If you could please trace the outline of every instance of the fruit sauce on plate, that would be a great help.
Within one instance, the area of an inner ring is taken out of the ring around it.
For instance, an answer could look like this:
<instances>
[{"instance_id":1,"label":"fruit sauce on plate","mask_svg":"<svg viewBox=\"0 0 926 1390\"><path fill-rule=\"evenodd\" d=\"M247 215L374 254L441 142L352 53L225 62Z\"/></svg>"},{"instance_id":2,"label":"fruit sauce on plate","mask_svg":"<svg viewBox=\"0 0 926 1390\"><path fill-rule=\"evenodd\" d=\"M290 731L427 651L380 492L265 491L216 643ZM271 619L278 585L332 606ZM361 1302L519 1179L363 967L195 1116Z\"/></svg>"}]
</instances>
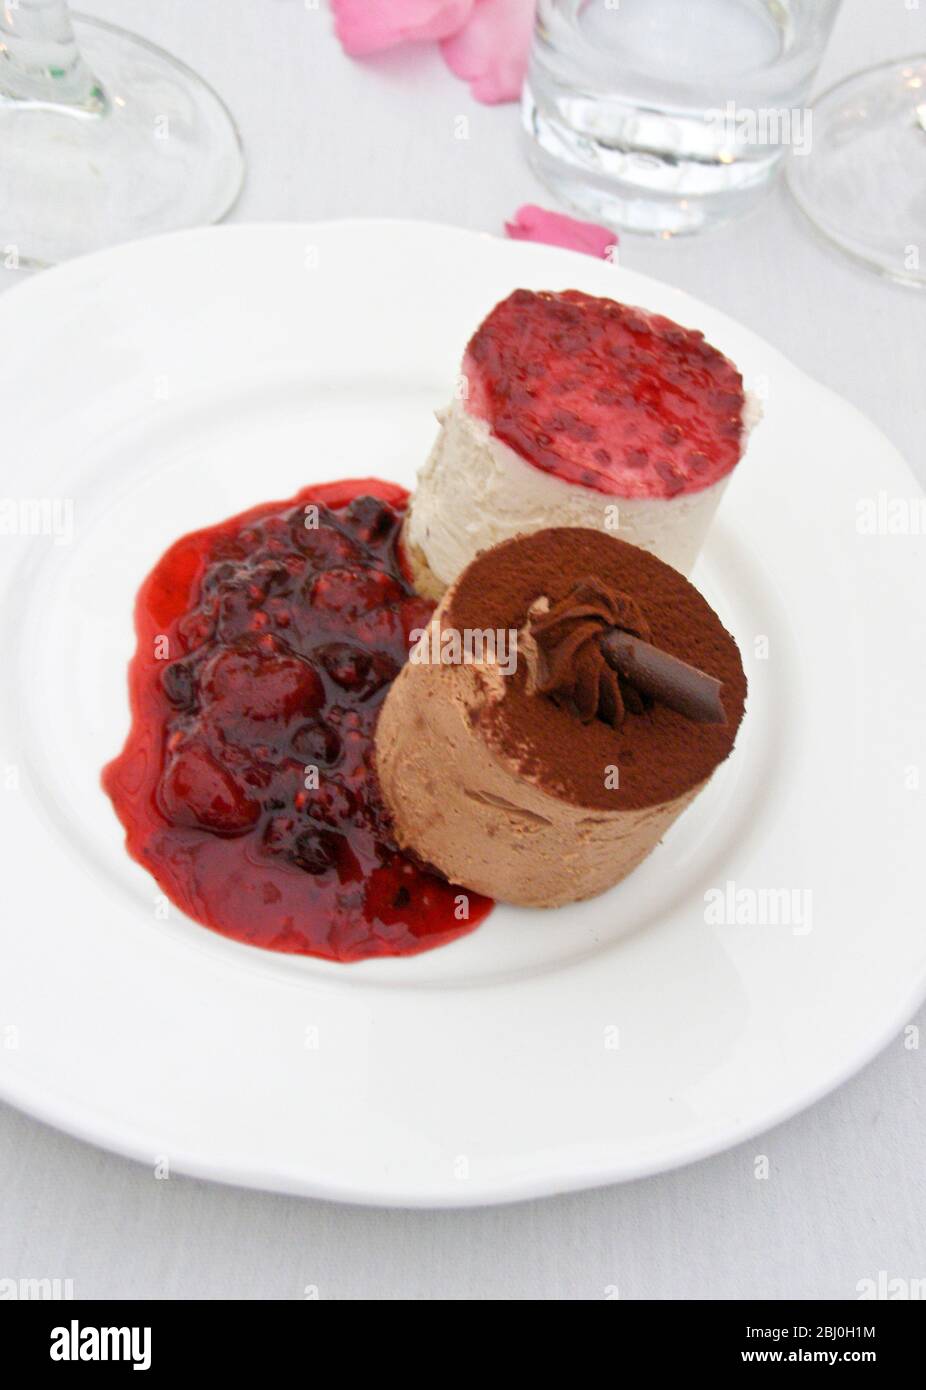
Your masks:
<instances>
[{"instance_id":1,"label":"fruit sauce on plate","mask_svg":"<svg viewBox=\"0 0 926 1390\"><path fill-rule=\"evenodd\" d=\"M136 603L137 650L128 669L132 724L123 752L103 771L103 783L126 830L127 849L186 914L230 937L260 947L345 961L416 953L467 934L490 910L491 902L446 883L397 852L373 767L375 722L387 689L409 655L408 633L427 624L434 606L416 595L399 558L398 537L409 494L397 485L366 479L311 486L289 501L266 504L173 543L145 581Z\"/></svg>"}]
</instances>

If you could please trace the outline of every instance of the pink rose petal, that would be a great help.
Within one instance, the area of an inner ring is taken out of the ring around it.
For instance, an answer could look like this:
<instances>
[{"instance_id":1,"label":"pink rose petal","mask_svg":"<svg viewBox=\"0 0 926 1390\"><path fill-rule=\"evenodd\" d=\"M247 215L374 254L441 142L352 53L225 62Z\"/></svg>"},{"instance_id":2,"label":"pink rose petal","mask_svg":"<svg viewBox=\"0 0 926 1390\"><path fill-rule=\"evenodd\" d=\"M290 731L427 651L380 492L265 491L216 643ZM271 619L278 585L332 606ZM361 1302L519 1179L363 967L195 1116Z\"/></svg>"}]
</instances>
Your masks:
<instances>
[{"instance_id":1,"label":"pink rose petal","mask_svg":"<svg viewBox=\"0 0 926 1390\"><path fill-rule=\"evenodd\" d=\"M526 72L533 29L536 0L475 0L475 6L469 19L459 31L441 43L442 56L454 74L470 83L473 97L482 102L490 104L518 99Z\"/></svg>"},{"instance_id":2,"label":"pink rose petal","mask_svg":"<svg viewBox=\"0 0 926 1390\"><path fill-rule=\"evenodd\" d=\"M456 33L470 18L476 0L332 0L335 22L335 31L346 53L356 57L383 50L407 41L440 40Z\"/></svg>"},{"instance_id":3,"label":"pink rose petal","mask_svg":"<svg viewBox=\"0 0 926 1390\"><path fill-rule=\"evenodd\" d=\"M600 225L576 219L561 213L548 211L534 205L524 205L517 210L513 220L505 223L506 235L513 239L537 242L572 249L607 260L614 259L618 238L616 233Z\"/></svg>"}]
</instances>

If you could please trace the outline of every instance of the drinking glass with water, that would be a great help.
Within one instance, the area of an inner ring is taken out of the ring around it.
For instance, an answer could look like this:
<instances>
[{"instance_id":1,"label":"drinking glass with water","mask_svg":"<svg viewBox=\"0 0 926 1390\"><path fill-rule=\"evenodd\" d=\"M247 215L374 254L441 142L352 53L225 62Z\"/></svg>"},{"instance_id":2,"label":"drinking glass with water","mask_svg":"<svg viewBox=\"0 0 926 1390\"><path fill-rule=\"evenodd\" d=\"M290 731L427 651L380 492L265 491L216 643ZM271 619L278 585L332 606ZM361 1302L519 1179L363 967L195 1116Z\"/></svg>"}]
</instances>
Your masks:
<instances>
[{"instance_id":1,"label":"drinking glass with water","mask_svg":"<svg viewBox=\"0 0 926 1390\"><path fill-rule=\"evenodd\" d=\"M805 102L841 0L538 0L537 24L523 107L531 161L542 180L562 199L597 220L629 230L666 236L696 231L729 219L750 208L768 187L785 150L808 154L812 141L812 114Z\"/></svg>"}]
</instances>

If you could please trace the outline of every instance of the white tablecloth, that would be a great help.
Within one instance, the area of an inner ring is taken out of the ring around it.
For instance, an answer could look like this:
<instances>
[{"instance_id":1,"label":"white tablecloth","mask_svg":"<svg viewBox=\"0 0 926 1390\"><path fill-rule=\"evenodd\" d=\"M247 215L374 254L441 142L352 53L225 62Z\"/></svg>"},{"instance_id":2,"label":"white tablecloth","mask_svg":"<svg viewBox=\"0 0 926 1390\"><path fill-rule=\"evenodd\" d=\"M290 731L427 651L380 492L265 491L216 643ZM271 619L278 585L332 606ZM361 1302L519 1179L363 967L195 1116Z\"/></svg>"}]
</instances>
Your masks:
<instances>
[{"instance_id":1,"label":"white tablecloth","mask_svg":"<svg viewBox=\"0 0 926 1390\"><path fill-rule=\"evenodd\" d=\"M146 1169L63 1136L6 1107L0 1107L0 1278L71 1278L78 1297L299 1299L313 1285L321 1298L596 1299L617 1286L622 1298L854 1298L861 1278L926 1276L926 1016L918 1016L925 1045L910 1051L899 1037L862 1074L801 1116L746 1145L673 1174L590 1193L483 1211L433 1213L366 1210L224 1188L179 1177L160 1182ZM386 215L430 219L494 232L522 201L552 204L521 158L517 108L477 106L431 48L396 52L359 67L345 58L332 36L328 11L297 0L85 0L81 7L144 34L189 62L225 95L242 129L248 156L248 183L234 217L245 221ZM781 189L750 219L707 238L668 245L624 239L623 262L705 298L768 339L805 370L862 408L905 453L923 480L923 350L926 346L926 297L888 284L844 262L816 242ZM846 0L817 88L869 62L926 50L926 0ZM470 140L454 139L454 117L470 119ZM753 1176L757 1153L771 1161L768 1181Z\"/></svg>"}]
</instances>

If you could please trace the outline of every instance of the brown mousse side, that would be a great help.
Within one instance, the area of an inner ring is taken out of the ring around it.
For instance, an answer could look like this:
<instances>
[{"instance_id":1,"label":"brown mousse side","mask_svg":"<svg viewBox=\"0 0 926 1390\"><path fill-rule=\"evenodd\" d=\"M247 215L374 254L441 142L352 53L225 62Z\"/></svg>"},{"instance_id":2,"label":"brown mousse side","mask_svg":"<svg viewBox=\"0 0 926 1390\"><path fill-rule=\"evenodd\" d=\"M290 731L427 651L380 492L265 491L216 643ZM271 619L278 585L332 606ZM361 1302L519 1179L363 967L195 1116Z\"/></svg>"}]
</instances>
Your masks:
<instances>
[{"instance_id":1,"label":"brown mousse side","mask_svg":"<svg viewBox=\"0 0 926 1390\"><path fill-rule=\"evenodd\" d=\"M681 574L652 555L603 532L582 528L556 528L514 538L476 556L449 594L442 627L458 629L522 629L531 606L543 595L553 604L566 597L579 579L590 575L635 600L649 624L651 642L721 681L726 724L700 724L658 703L642 714L628 714L619 730L598 719L583 724L572 711L529 689L528 663L521 657L513 675L504 678L502 696L472 713L482 735L498 756L547 792L571 804L601 811L633 810L668 802L702 783L730 753L743 715L747 686L738 647L705 600ZM608 769L617 767L619 783L615 788Z\"/></svg>"}]
</instances>

